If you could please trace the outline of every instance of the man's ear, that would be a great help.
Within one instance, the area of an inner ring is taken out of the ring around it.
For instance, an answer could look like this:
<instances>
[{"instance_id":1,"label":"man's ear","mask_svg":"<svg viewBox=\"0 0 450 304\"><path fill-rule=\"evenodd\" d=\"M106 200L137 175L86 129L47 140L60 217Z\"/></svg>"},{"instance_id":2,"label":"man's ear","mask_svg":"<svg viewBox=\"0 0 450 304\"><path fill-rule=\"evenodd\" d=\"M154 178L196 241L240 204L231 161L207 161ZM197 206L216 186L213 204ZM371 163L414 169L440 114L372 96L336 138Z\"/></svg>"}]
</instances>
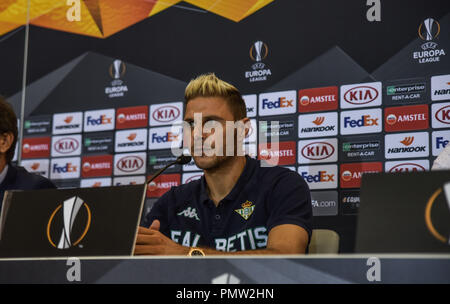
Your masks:
<instances>
[{"instance_id":1,"label":"man's ear","mask_svg":"<svg viewBox=\"0 0 450 304\"><path fill-rule=\"evenodd\" d=\"M246 138L249 134L251 127L251 123L249 118L247 117L245 117L242 121L246 127L245 126L245 131L244 138Z\"/></svg>"},{"instance_id":2,"label":"man's ear","mask_svg":"<svg viewBox=\"0 0 450 304\"><path fill-rule=\"evenodd\" d=\"M7 133L0 134L0 153L6 153L10 148L14 140L14 137L13 133L9 132L5 132Z\"/></svg>"}]
</instances>

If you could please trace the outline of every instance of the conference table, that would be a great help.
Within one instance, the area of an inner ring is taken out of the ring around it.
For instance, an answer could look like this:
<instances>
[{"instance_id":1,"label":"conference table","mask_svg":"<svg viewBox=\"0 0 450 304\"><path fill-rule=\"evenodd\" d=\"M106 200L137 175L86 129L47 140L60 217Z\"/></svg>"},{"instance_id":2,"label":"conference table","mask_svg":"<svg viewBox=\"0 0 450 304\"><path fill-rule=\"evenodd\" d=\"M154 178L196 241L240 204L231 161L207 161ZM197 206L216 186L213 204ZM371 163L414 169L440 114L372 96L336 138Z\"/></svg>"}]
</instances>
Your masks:
<instances>
[{"instance_id":1,"label":"conference table","mask_svg":"<svg viewBox=\"0 0 450 304\"><path fill-rule=\"evenodd\" d=\"M16 258L0 259L0 283L86 283L113 284L117 283L184 284L209 284L213 283L226 284L330 284L367 283L371 284L412 283L450 283L450 254L386 254L370 255L342 254L340 255L317 255L297 256L293 255L273 256L243 256L187 257L80 257L36 258Z\"/></svg>"}]
</instances>

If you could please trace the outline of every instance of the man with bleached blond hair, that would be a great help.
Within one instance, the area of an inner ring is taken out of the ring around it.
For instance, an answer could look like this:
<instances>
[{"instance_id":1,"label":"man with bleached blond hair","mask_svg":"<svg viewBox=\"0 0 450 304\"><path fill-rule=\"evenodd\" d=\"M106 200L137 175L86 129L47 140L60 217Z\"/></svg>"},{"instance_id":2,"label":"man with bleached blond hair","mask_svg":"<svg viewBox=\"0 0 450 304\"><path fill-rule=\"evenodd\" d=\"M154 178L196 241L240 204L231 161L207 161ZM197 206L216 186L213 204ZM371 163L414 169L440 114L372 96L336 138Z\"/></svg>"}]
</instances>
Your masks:
<instances>
[{"instance_id":1,"label":"man with bleached blond hair","mask_svg":"<svg viewBox=\"0 0 450 304\"><path fill-rule=\"evenodd\" d=\"M301 254L306 252L312 232L312 207L308 185L298 173L282 167L263 167L261 162L244 155L237 153L249 128L236 128L233 133L228 131L231 126L248 124L245 102L237 89L232 85L218 78L213 74L206 74L193 79L185 89L184 139L196 165L205 172L202 178L180 186L172 188L157 201L139 229L135 251L135 255L188 255L259 254ZM227 137L231 134L235 136L231 144Z\"/></svg>"}]
</instances>

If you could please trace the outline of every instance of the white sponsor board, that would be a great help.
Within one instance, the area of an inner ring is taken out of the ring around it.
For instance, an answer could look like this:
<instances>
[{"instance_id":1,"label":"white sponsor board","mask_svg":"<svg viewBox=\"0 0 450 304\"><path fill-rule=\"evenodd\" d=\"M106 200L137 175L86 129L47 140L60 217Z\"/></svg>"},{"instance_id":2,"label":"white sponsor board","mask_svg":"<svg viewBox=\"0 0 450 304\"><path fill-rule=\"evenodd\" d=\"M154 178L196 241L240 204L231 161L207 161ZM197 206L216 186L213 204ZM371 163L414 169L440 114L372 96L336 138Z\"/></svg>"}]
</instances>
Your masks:
<instances>
[{"instance_id":1,"label":"white sponsor board","mask_svg":"<svg viewBox=\"0 0 450 304\"><path fill-rule=\"evenodd\" d=\"M80 185L81 188L85 188L104 187L108 187L112 185L112 179L110 178L94 178L90 179L82 179Z\"/></svg>"},{"instance_id":2,"label":"white sponsor board","mask_svg":"<svg viewBox=\"0 0 450 304\"><path fill-rule=\"evenodd\" d=\"M76 179L80 177L80 171L81 161L80 157L73 157L71 158L55 158L51 160L50 173L50 179Z\"/></svg>"},{"instance_id":3,"label":"white sponsor board","mask_svg":"<svg viewBox=\"0 0 450 304\"><path fill-rule=\"evenodd\" d=\"M145 176L129 176L125 177L118 177L114 178L113 183L114 186L129 185L133 185L144 184L146 180Z\"/></svg>"},{"instance_id":4,"label":"white sponsor board","mask_svg":"<svg viewBox=\"0 0 450 304\"><path fill-rule=\"evenodd\" d=\"M203 175L203 171L198 171L200 172L186 173L182 174L182 184L185 184L190 182L196 180L200 179Z\"/></svg>"},{"instance_id":5,"label":"white sponsor board","mask_svg":"<svg viewBox=\"0 0 450 304\"><path fill-rule=\"evenodd\" d=\"M428 160L402 160L400 161L389 161L385 163L385 172L393 173L414 172L418 172L427 171L430 169L430 165Z\"/></svg>"},{"instance_id":6,"label":"white sponsor board","mask_svg":"<svg viewBox=\"0 0 450 304\"><path fill-rule=\"evenodd\" d=\"M20 165L24 167L28 172L36 174L43 176L47 178L49 177L49 163L50 163L49 159L35 159L31 160L22 160Z\"/></svg>"},{"instance_id":7,"label":"white sponsor board","mask_svg":"<svg viewBox=\"0 0 450 304\"><path fill-rule=\"evenodd\" d=\"M436 131L432 132L432 155L434 156L438 156L444 149L450 141L450 130L446 131Z\"/></svg>"},{"instance_id":8,"label":"white sponsor board","mask_svg":"<svg viewBox=\"0 0 450 304\"><path fill-rule=\"evenodd\" d=\"M340 105L342 109L368 107L381 106L382 102L382 82L372 82L370 83L364 83L345 85L341 86L340 91Z\"/></svg>"},{"instance_id":9,"label":"white sponsor board","mask_svg":"<svg viewBox=\"0 0 450 304\"><path fill-rule=\"evenodd\" d=\"M115 152L122 152L141 151L147 149L147 129L127 129L129 130L116 131L115 140Z\"/></svg>"},{"instance_id":10,"label":"white sponsor board","mask_svg":"<svg viewBox=\"0 0 450 304\"><path fill-rule=\"evenodd\" d=\"M114 175L134 175L145 174L146 170L146 152L141 152L139 153L134 153L116 154L114 157Z\"/></svg>"},{"instance_id":11,"label":"white sponsor board","mask_svg":"<svg viewBox=\"0 0 450 304\"><path fill-rule=\"evenodd\" d=\"M269 93L264 93L259 95L259 104L258 111L260 116L279 115L296 113L297 109L296 92L295 90L291 91L285 91Z\"/></svg>"},{"instance_id":12,"label":"white sponsor board","mask_svg":"<svg viewBox=\"0 0 450 304\"><path fill-rule=\"evenodd\" d=\"M390 134L385 136L385 156L387 159L398 158L412 158L429 157L429 136L428 132L415 132L413 133L408 133Z\"/></svg>"},{"instance_id":13,"label":"white sponsor board","mask_svg":"<svg viewBox=\"0 0 450 304\"><path fill-rule=\"evenodd\" d=\"M431 115L432 121L432 127L435 128L450 128L450 102L446 102L448 103L438 103L432 104L431 108L432 116Z\"/></svg>"},{"instance_id":14,"label":"white sponsor board","mask_svg":"<svg viewBox=\"0 0 450 304\"><path fill-rule=\"evenodd\" d=\"M431 100L434 101L446 100L450 100L450 74L446 74L448 75L443 75L435 76L431 77Z\"/></svg>"},{"instance_id":15,"label":"white sponsor board","mask_svg":"<svg viewBox=\"0 0 450 304\"><path fill-rule=\"evenodd\" d=\"M301 140L299 141L298 150L298 160L299 164L319 163L328 162L337 162L338 156L338 140L335 138L331 138L329 139L321 139Z\"/></svg>"},{"instance_id":16,"label":"white sponsor board","mask_svg":"<svg viewBox=\"0 0 450 304\"><path fill-rule=\"evenodd\" d=\"M82 146L82 138L80 134L74 134L76 135L54 136L52 138L51 155L52 157L75 156L81 154Z\"/></svg>"},{"instance_id":17,"label":"white sponsor board","mask_svg":"<svg viewBox=\"0 0 450 304\"><path fill-rule=\"evenodd\" d=\"M183 102L171 102L173 103L154 104L150 105L149 112L149 122L150 126L155 126L170 125L177 122L181 122L183 114Z\"/></svg>"},{"instance_id":18,"label":"white sponsor board","mask_svg":"<svg viewBox=\"0 0 450 304\"><path fill-rule=\"evenodd\" d=\"M52 134L62 134L81 133L83 126L83 112L71 112L69 113L61 113L53 115L53 125L52 130L53 128Z\"/></svg>"},{"instance_id":19,"label":"white sponsor board","mask_svg":"<svg viewBox=\"0 0 450 304\"><path fill-rule=\"evenodd\" d=\"M337 188L339 176L338 175L338 169L337 165L314 165L312 166L301 166L298 168L298 172L303 178L307 183L310 189L332 189Z\"/></svg>"},{"instance_id":20,"label":"white sponsor board","mask_svg":"<svg viewBox=\"0 0 450 304\"><path fill-rule=\"evenodd\" d=\"M377 133L382 131L382 110L379 108L375 109L371 109L351 111L344 111L340 113L340 133L343 135L362 134L373 133Z\"/></svg>"},{"instance_id":21,"label":"white sponsor board","mask_svg":"<svg viewBox=\"0 0 450 304\"><path fill-rule=\"evenodd\" d=\"M243 98L246 105L247 113L247 117L255 117L257 113L257 96L256 94L252 94L250 95L243 95L242 98Z\"/></svg>"},{"instance_id":22,"label":"white sponsor board","mask_svg":"<svg viewBox=\"0 0 450 304\"><path fill-rule=\"evenodd\" d=\"M299 138L317 137L336 136L338 133L338 116L337 112L330 112L326 113L319 113L311 114L299 115L298 122L298 134Z\"/></svg>"},{"instance_id":23,"label":"white sponsor board","mask_svg":"<svg viewBox=\"0 0 450 304\"><path fill-rule=\"evenodd\" d=\"M105 110L86 111L84 115L84 132L91 132L111 130L115 129L115 109L103 109Z\"/></svg>"},{"instance_id":24,"label":"white sponsor board","mask_svg":"<svg viewBox=\"0 0 450 304\"><path fill-rule=\"evenodd\" d=\"M151 150L166 149L170 149L173 147L181 147L182 139L182 128L179 126L167 126L169 127L149 128L149 137L148 141L149 141L148 149Z\"/></svg>"}]
</instances>

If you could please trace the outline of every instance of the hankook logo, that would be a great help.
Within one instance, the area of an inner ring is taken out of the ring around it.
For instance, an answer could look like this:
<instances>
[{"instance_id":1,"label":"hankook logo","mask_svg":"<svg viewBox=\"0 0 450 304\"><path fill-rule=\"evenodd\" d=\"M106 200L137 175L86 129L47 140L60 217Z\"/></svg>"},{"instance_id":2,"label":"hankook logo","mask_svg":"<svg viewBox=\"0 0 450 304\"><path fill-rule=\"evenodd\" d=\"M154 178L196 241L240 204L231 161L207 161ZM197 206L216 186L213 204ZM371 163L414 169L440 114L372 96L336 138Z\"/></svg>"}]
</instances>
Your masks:
<instances>
[{"instance_id":1,"label":"hankook logo","mask_svg":"<svg viewBox=\"0 0 450 304\"><path fill-rule=\"evenodd\" d=\"M49 219L46 230L49 243L54 247L58 249L68 249L78 245L85 237L90 227L91 221L91 212L89 206L79 197L75 196L66 200L53 211ZM80 210L83 206L85 211L84 216L80 215ZM85 221L79 220L77 219L85 217ZM75 231L81 233L77 235L74 235ZM55 243L59 236L59 241Z\"/></svg>"}]
</instances>

